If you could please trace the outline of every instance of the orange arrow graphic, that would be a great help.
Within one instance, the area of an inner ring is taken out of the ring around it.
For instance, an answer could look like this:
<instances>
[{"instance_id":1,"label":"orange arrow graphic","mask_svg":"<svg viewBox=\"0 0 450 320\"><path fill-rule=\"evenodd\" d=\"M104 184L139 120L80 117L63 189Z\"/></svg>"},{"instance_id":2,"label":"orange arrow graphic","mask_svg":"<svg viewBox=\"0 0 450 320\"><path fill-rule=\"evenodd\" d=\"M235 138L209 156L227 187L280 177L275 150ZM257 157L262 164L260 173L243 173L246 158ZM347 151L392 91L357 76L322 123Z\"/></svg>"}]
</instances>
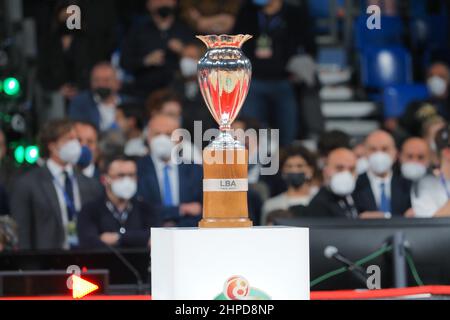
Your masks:
<instances>
[{"instance_id":1,"label":"orange arrow graphic","mask_svg":"<svg viewBox=\"0 0 450 320\"><path fill-rule=\"evenodd\" d=\"M78 276L74 275L72 275L72 295L74 299L79 299L95 291L99 288L98 286L90 282L85 280Z\"/></svg>"}]
</instances>

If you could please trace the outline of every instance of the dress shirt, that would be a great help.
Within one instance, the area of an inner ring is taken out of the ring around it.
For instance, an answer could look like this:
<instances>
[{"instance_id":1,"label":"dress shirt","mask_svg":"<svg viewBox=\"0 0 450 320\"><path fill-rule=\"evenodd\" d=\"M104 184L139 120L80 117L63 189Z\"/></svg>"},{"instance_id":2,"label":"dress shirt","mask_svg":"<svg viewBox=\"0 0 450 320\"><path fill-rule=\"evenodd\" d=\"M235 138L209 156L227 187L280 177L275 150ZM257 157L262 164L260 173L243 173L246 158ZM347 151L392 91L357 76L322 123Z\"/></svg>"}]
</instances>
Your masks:
<instances>
[{"instance_id":1,"label":"dress shirt","mask_svg":"<svg viewBox=\"0 0 450 320\"><path fill-rule=\"evenodd\" d=\"M386 196L391 202L392 204L391 195L391 190L392 172L389 173L385 178L381 178L377 176L374 174L369 170L367 174L377 207L378 208L380 208L381 196L381 183L385 183L385 192Z\"/></svg>"},{"instance_id":2,"label":"dress shirt","mask_svg":"<svg viewBox=\"0 0 450 320\"><path fill-rule=\"evenodd\" d=\"M74 201L75 210L78 212L81 210L81 198L79 189L78 184L74 175L74 171L72 165L67 165L63 168L51 159L47 159L47 167L52 175L53 177L53 183L56 191L61 214L62 220L66 235L66 240L64 246L66 248L68 248L68 231L67 227L69 223L66 200L65 201L64 192L65 180L64 171L67 171L72 180Z\"/></svg>"},{"instance_id":3,"label":"dress shirt","mask_svg":"<svg viewBox=\"0 0 450 320\"><path fill-rule=\"evenodd\" d=\"M179 191L179 183L178 166L171 161L165 162L156 157L152 155L151 157L153 161L158 180L162 203L164 200L164 168L166 165L170 166L169 174L170 184L172 196L172 202L174 206L179 205L179 198L180 200Z\"/></svg>"},{"instance_id":4,"label":"dress shirt","mask_svg":"<svg viewBox=\"0 0 450 320\"><path fill-rule=\"evenodd\" d=\"M412 203L412 207L415 213L415 217L424 218L428 218L433 217L436 212L443 206L446 204L449 199L446 189L450 191L450 181L445 179L445 188L440 178L432 175L427 175L418 181L417 190L416 194L411 199Z\"/></svg>"}]
</instances>

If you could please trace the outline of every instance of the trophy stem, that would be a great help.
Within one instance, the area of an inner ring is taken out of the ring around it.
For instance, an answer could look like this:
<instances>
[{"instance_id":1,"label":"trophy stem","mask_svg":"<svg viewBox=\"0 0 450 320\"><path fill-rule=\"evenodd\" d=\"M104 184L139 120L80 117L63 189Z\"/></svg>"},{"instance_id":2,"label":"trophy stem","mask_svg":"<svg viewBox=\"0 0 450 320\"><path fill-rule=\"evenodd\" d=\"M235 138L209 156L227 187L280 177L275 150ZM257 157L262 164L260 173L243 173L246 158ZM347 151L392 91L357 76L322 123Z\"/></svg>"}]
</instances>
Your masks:
<instances>
[{"instance_id":1,"label":"trophy stem","mask_svg":"<svg viewBox=\"0 0 450 320\"><path fill-rule=\"evenodd\" d=\"M229 124L225 125L221 125L219 128L220 132L216 139L209 145L209 149L210 148L218 150L230 150L234 149L241 150L245 149L244 145L240 142L234 139L234 138L231 132L232 130Z\"/></svg>"}]
</instances>

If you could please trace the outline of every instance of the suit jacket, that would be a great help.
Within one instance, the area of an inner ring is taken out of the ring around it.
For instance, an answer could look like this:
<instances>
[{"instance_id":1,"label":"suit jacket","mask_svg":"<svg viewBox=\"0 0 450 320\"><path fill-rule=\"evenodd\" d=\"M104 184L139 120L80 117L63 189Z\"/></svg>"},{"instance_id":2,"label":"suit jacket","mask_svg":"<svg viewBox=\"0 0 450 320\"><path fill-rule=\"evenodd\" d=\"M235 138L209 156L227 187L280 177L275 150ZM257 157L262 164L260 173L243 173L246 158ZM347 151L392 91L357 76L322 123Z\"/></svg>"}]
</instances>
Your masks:
<instances>
[{"instance_id":1,"label":"suit jacket","mask_svg":"<svg viewBox=\"0 0 450 320\"><path fill-rule=\"evenodd\" d=\"M105 244L100 239L100 235L105 232L112 232L119 233L121 226L120 222L115 218L108 208L106 204L107 199L106 195L103 195L92 202L85 204L82 209L77 220L77 229L80 246L87 248L104 248ZM147 248L150 235L150 228L160 226L159 216L155 209L140 199L134 197L131 201L132 209L128 213L128 217L124 224L126 231L120 238L118 245L120 247L140 247Z\"/></svg>"},{"instance_id":2,"label":"suit jacket","mask_svg":"<svg viewBox=\"0 0 450 320\"><path fill-rule=\"evenodd\" d=\"M411 206L411 200L410 196L411 190L411 182L408 180L402 177L400 173L394 170L391 181L391 214L397 216L402 216ZM366 172L358 177L356 184L354 195L355 203L359 212L370 211L379 211L373 192Z\"/></svg>"},{"instance_id":3,"label":"suit jacket","mask_svg":"<svg viewBox=\"0 0 450 320\"><path fill-rule=\"evenodd\" d=\"M53 178L47 166L34 168L19 178L13 189L11 200L11 208L12 216L18 224L19 246L20 249L59 249L63 248L65 239L65 234L60 207L56 190L53 183ZM86 177L79 172L75 172L75 176L80 192L81 204L91 201L101 194L102 188L98 181Z\"/></svg>"},{"instance_id":4,"label":"suit jacket","mask_svg":"<svg viewBox=\"0 0 450 320\"><path fill-rule=\"evenodd\" d=\"M327 218L349 218L354 216L358 214L357 208L353 202L352 204L353 199L352 196L349 196L350 202L344 197L338 196L334 194L326 187L322 187L319 191L314 197L306 208L302 210L302 216L307 217L316 218L314 217Z\"/></svg>"},{"instance_id":5,"label":"suit jacket","mask_svg":"<svg viewBox=\"0 0 450 320\"><path fill-rule=\"evenodd\" d=\"M155 167L151 156L146 156L138 160L138 189L137 194L144 200L157 207L161 215L163 221L171 220L176 221L178 226L196 226L202 216L194 217L181 217L179 213L179 206L165 207L162 203L162 198ZM202 203L202 166L193 164L181 164L178 166L179 184L179 203L199 202Z\"/></svg>"},{"instance_id":6,"label":"suit jacket","mask_svg":"<svg viewBox=\"0 0 450 320\"><path fill-rule=\"evenodd\" d=\"M86 90L74 97L69 106L69 118L75 121L82 121L91 123L96 126L97 130L100 130L100 113L91 91L90 90ZM127 102L131 100L129 97L120 95L122 102Z\"/></svg>"}]
</instances>

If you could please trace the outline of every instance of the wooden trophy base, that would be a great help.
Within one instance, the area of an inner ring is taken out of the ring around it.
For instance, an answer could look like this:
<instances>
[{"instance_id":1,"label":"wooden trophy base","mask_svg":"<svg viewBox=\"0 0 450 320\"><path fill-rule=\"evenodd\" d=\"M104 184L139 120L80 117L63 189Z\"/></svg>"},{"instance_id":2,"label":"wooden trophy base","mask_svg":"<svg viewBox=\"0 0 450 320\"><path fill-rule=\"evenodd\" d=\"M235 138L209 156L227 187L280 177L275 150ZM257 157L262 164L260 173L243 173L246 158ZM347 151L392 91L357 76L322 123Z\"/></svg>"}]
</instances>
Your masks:
<instances>
[{"instance_id":1,"label":"wooden trophy base","mask_svg":"<svg viewBox=\"0 0 450 320\"><path fill-rule=\"evenodd\" d=\"M218 150L206 148L203 152L203 168L204 172L203 191L203 218L199 223L199 228L231 228L252 227L252 222L248 217L247 192L248 188L247 173L248 152L244 149Z\"/></svg>"}]
</instances>

